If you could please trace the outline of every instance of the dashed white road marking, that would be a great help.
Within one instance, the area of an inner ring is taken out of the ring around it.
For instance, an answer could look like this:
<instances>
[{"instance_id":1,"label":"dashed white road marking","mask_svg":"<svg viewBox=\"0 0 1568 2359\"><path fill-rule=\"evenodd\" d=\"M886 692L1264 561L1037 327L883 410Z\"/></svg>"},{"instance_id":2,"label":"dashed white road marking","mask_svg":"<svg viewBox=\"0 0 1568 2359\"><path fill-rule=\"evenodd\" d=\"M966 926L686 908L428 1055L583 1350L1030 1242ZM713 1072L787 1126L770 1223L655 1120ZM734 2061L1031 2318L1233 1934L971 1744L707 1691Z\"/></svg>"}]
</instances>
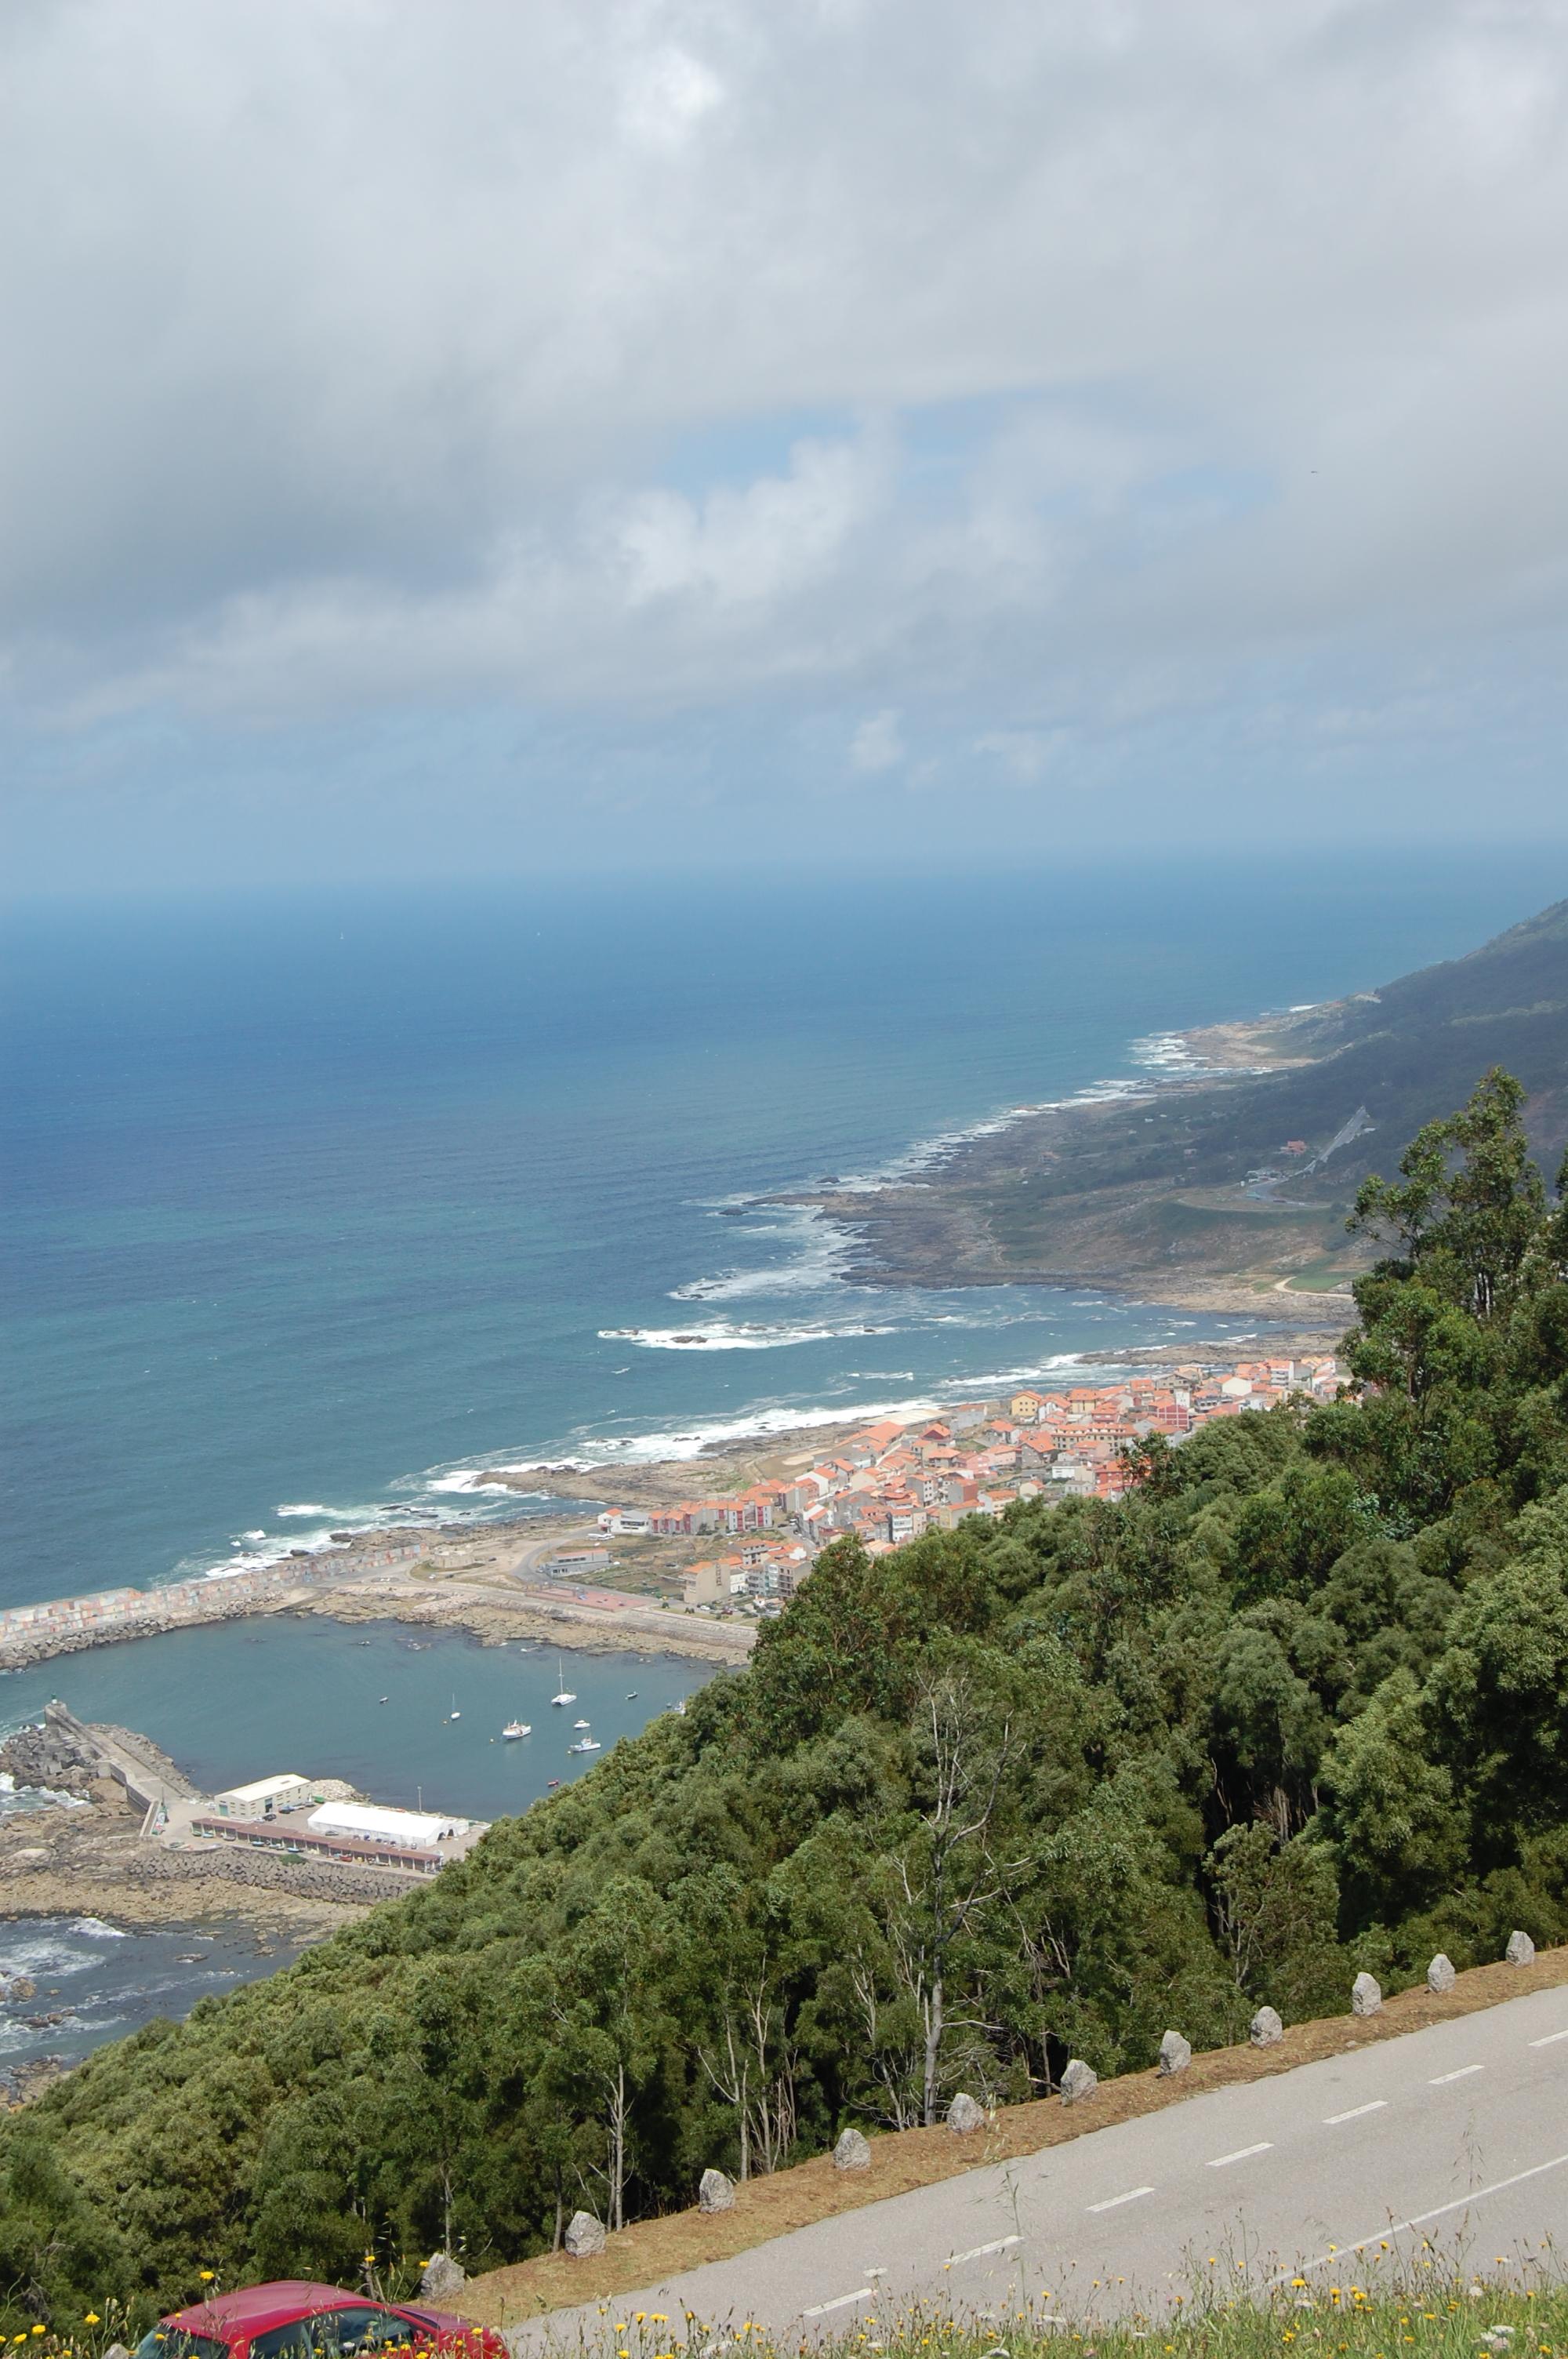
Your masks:
<instances>
[{"instance_id":1,"label":"dashed white road marking","mask_svg":"<svg viewBox=\"0 0 1568 2359\"><path fill-rule=\"evenodd\" d=\"M1213 2168L1221 2168L1271 2149L1272 2142L1263 2141L1209 2160L1206 2167Z\"/></svg>"},{"instance_id":2,"label":"dashed white road marking","mask_svg":"<svg viewBox=\"0 0 1568 2359\"><path fill-rule=\"evenodd\" d=\"M1428 2083L1433 2086L1441 2086L1484 2071L1485 2067L1478 2063L1474 2063L1434 2077Z\"/></svg>"},{"instance_id":3,"label":"dashed white road marking","mask_svg":"<svg viewBox=\"0 0 1568 2359\"><path fill-rule=\"evenodd\" d=\"M1325 2125L1334 2125L1356 2119L1386 2107L1389 2100L1374 2100L1328 2117L1325 2117Z\"/></svg>"},{"instance_id":4,"label":"dashed white road marking","mask_svg":"<svg viewBox=\"0 0 1568 2359\"><path fill-rule=\"evenodd\" d=\"M1271 2288L1288 2283L1292 2277L1339 2261L1375 2244L1424 2225L1436 2219L1467 2208L1493 2195L1568 2165L1568 2152L1435 2208L1381 2228L1356 2241L1281 2273L1271 2283Z\"/></svg>"},{"instance_id":5,"label":"dashed white road marking","mask_svg":"<svg viewBox=\"0 0 1568 2359\"><path fill-rule=\"evenodd\" d=\"M1087 2207L1087 2212L1094 2213L1103 2212L1155 2192L1152 2186L1146 2185L1136 2188Z\"/></svg>"},{"instance_id":6,"label":"dashed white road marking","mask_svg":"<svg viewBox=\"0 0 1568 2359\"><path fill-rule=\"evenodd\" d=\"M1022 2243L1022 2235L1012 2234L957 2254L950 2255L943 2266L949 2267L959 2266L978 2258L989 2256L1007 2250Z\"/></svg>"},{"instance_id":7,"label":"dashed white road marking","mask_svg":"<svg viewBox=\"0 0 1568 2359\"><path fill-rule=\"evenodd\" d=\"M872 2288L866 2286L826 2302L806 2308L800 2313L802 2317L809 2318L821 2316L872 2297Z\"/></svg>"},{"instance_id":8,"label":"dashed white road marking","mask_svg":"<svg viewBox=\"0 0 1568 2359\"><path fill-rule=\"evenodd\" d=\"M1530 2049L1539 2048L1556 2043L1568 2038L1568 2029L1563 2029L1528 2042Z\"/></svg>"}]
</instances>

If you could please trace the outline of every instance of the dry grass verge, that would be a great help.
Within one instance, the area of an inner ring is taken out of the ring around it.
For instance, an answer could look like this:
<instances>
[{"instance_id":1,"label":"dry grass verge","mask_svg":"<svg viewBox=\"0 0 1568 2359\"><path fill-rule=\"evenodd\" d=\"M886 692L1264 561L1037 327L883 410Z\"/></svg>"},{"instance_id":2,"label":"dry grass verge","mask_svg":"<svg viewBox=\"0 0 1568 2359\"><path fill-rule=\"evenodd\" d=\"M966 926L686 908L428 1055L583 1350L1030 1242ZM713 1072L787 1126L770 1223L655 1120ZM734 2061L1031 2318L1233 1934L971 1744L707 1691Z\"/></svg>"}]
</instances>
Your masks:
<instances>
[{"instance_id":1,"label":"dry grass verge","mask_svg":"<svg viewBox=\"0 0 1568 2359\"><path fill-rule=\"evenodd\" d=\"M738 2189L734 2210L710 2215L693 2209L638 2223L611 2237L603 2256L583 2261L551 2253L476 2277L451 2305L476 2321L498 2326L650 2285L707 2263L722 2260L816 2222L991 2164L1036 2152L1209 2091L1254 2081L1476 2012L1530 1992L1568 1984L1568 1946L1541 1952L1526 1968L1499 1963L1462 1973L1450 1995L1435 1995L1422 1984L1389 1998L1378 2016L1336 2017L1291 2027L1278 2046L1260 2049L1246 2045L1195 2055L1187 2071L1162 2080L1152 2070L1102 2082L1092 2099L1068 2109L1054 2096L1000 2110L984 2130L959 2141L944 2126L871 2136L871 2168L863 2173L839 2173L824 2155Z\"/></svg>"}]
</instances>

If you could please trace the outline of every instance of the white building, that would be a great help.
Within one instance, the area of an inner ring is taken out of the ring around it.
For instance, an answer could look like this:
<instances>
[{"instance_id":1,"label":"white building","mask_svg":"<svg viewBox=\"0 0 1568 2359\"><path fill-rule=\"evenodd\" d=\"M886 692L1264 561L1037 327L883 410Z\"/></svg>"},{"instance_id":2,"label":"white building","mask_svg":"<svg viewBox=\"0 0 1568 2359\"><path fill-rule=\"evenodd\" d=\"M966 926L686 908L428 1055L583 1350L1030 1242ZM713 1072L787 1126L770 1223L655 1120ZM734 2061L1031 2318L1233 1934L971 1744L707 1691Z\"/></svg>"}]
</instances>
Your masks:
<instances>
[{"instance_id":1,"label":"white building","mask_svg":"<svg viewBox=\"0 0 1568 2359\"><path fill-rule=\"evenodd\" d=\"M213 1798L216 1808L222 1815L250 1818L264 1816L275 1810L295 1808L319 1793L319 1784L296 1773L281 1773L223 1791Z\"/></svg>"},{"instance_id":2,"label":"white building","mask_svg":"<svg viewBox=\"0 0 1568 2359\"><path fill-rule=\"evenodd\" d=\"M387 1807L333 1801L312 1811L307 1823L312 1832L322 1835L337 1835L369 1842L427 1849L467 1833L470 1822L466 1819L426 1812L414 1812Z\"/></svg>"}]
</instances>

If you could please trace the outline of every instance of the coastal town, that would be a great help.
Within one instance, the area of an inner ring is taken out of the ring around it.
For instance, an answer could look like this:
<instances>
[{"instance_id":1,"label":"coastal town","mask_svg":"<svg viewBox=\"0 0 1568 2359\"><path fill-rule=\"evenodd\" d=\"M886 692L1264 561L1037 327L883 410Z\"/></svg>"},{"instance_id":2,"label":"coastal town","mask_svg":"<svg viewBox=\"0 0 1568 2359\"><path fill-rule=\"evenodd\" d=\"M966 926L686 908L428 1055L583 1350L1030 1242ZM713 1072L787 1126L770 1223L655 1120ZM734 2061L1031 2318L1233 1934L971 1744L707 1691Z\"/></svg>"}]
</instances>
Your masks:
<instances>
[{"instance_id":1,"label":"coastal town","mask_svg":"<svg viewBox=\"0 0 1568 2359\"><path fill-rule=\"evenodd\" d=\"M268 1563L143 1589L121 1587L0 1612L0 1670L20 1669L68 1652L211 1623L280 1613L465 1628L489 1644L549 1639L596 1651L652 1648L724 1665L745 1659L760 1624L782 1613L826 1545L851 1534L874 1556L976 1515L998 1517L1018 1500L1119 1497L1137 1478L1129 1446L1157 1434L1174 1446L1214 1419L1265 1411L1292 1400L1333 1400L1346 1375L1335 1356L1311 1353L1225 1361L1201 1360L1054 1386L1039 1380L911 1419L799 1430L688 1462L597 1471L598 1500L583 1499L579 1469L488 1468L487 1487L555 1494L546 1511L498 1521L331 1534L327 1546ZM710 1489L691 1485L697 1468L707 1469Z\"/></svg>"},{"instance_id":2,"label":"coastal town","mask_svg":"<svg viewBox=\"0 0 1568 2359\"><path fill-rule=\"evenodd\" d=\"M765 1615L782 1611L824 1546L846 1534L857 1537L871 1554L884 1553L932 1529L952 1529L969 1515L998 1516L1020 1499L1119 1496L1138 1477L1128 1446L1157 1434L1174 1445L1214 1419L1262 1411L1295 1398L1333 1399L1345 1375L1332 1354L1182 1364L1163 1373L1054 1387L1027 1384L1000 1398L965 1402L909 1422L883 1420L845 1433L826 1456L766 1475L741 1491L687 1498L654 1507L613 1506L600 1515L600 1545L560 1551L544 1569L557 1582L602 1580L631 1541L717 1541L680 1572L681 1603L689 1614Z\"/></svg>"}]
</instances>

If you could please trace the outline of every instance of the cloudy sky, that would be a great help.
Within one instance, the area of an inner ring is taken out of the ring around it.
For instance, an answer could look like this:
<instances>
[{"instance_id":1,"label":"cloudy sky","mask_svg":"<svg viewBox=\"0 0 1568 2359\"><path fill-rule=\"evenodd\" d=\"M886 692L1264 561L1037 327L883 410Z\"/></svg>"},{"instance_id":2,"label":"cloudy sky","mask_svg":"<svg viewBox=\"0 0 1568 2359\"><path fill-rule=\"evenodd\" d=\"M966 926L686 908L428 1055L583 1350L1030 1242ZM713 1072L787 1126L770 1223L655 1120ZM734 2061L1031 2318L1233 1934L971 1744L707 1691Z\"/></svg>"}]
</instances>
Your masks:
<instances>
[{"instance_id":1,"label":"cloudy sky","mask_svg":"<svg viewBox=\"0 0 1568 2359\"><path fill-rule=\"evenodd\" d=\"M959 862L1111 842L1568 835L1563 751L1568 697L1568 5L1557 0L12 0L0 16L0 734L14 878L27 886L623 865Z\"/></svg>"}]
</instances>

